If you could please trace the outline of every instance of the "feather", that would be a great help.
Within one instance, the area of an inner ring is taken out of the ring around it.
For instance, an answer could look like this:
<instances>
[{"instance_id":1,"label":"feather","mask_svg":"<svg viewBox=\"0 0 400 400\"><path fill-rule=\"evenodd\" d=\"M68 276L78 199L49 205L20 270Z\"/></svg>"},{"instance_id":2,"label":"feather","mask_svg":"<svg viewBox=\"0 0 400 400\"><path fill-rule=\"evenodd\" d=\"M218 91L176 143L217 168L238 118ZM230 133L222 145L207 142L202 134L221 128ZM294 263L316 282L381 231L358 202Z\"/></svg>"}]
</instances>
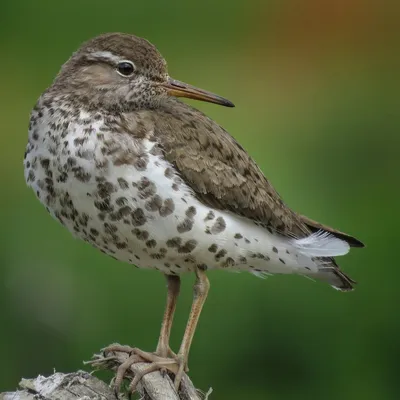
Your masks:
<instances>
[{"instance_id":1,"label":"feather","mask_svg":"<svg viewBox=\"0 0 400 400\"><path fill-rule=\"evenodd\" d=\"M300 253L309 257L331 257L343 255L348 253L350 249L350 245L346 242L336 237L330 233L320 230L304 238L291 240L291 245L299 251Z\"/></svg>"}]
</instances>

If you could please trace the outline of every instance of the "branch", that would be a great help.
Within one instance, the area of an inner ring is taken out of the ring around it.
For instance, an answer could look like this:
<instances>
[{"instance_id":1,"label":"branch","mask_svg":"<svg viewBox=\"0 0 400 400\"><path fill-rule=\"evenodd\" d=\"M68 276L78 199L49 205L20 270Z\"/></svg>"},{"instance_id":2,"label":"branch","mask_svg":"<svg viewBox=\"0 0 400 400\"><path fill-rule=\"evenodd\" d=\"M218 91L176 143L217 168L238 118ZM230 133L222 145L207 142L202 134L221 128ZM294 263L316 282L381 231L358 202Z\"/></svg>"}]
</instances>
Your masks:
<instances>
[{"instance_id":1,"label":"branch","mask_svg":"<svg viewBox=\"0 0 400 400\"><path fill-rule=\"evenodd\" d=\"M97 378L90 373L83 371L66 374L62 373L55 373L48 377L39 376L33 379L22 379L19 385L20 391L0 393L0 400L80 400L84 399L109 400L115 400L116 398L113 388ZM211 388L207 394L203 394L195 388L192 382L188 376L184 374L178 394L176 391L173 382L167 373L164 377L157 371L145 375L139 382L137 388L141 400L207 400L211 392ZM102 353L94 355L90 361L84 364L90 364L95 368L115 371L128 357L128 353L116 352L113 355L105 357ZM135 363L127 372L126 377L132 379L135 374L148 368L149 363Z\"/></svg>"}]
</instances>

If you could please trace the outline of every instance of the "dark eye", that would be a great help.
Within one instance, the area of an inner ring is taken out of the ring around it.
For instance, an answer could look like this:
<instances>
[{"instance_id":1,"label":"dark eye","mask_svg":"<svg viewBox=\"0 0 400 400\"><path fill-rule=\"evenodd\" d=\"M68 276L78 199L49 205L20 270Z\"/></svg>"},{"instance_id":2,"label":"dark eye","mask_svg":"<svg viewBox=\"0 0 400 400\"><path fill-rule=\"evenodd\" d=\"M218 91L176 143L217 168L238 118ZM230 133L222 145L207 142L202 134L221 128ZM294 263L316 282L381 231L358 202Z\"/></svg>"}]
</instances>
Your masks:
<instances>
[{"instance_id":1,"label":"dark eye","mask_svg":"<svg viewBox=\"0 0 400 400\"><path fill-rule=\"evenodd\" d=\"M132 63L129 61L123 61L117 64L117 72L121 75L126 77L127 76L131 76L133 73L135 69L133 63Z\"/></svg>"}]
</instances>

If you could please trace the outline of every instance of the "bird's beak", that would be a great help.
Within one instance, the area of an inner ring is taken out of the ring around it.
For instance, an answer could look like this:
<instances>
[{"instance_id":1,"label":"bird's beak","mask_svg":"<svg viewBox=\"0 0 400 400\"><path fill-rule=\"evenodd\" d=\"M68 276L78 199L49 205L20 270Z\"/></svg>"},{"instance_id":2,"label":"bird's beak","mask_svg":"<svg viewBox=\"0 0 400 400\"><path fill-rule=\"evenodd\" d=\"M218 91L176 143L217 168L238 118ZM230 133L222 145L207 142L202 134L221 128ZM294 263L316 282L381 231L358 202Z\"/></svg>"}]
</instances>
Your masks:
<instances>
[{"instance_id":1,"label":"bird's beak","mask_svg":"<svg viewBox=\"0 0 400 400\"><path fill-rule=\"evenodd\" d=\"M234 107L234 104L228 100L222 97L212 93L195 87L177 80L171 79L173 78L168 78L168 80L163 86L167 89L167 93L171 96L180 97L184 97L213 103L228 107Z\"/></svg>"}]
</instances>

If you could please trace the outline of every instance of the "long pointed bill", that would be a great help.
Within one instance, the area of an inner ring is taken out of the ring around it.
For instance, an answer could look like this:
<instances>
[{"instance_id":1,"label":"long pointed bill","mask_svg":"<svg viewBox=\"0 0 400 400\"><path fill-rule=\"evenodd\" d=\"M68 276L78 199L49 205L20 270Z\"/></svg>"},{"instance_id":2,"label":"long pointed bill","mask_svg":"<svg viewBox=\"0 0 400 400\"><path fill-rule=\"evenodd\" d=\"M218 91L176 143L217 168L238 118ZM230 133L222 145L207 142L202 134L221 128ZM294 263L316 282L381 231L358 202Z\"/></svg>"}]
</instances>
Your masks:
<instances>
[{"instance_id":1,"label":"long pointed bill","mask_svg":"<svg viewBox=\"0 0 400 400\"><path fill-rule=\"evenodd\" d=\"M234 104L228 100L222 97L212 93L195 87L177 80L169 78L167 83L163 85L166 88L169 95L177 97L182 97L209 102L217 104L228 107L234 107Z\"/></svg>"}]
</instances>

